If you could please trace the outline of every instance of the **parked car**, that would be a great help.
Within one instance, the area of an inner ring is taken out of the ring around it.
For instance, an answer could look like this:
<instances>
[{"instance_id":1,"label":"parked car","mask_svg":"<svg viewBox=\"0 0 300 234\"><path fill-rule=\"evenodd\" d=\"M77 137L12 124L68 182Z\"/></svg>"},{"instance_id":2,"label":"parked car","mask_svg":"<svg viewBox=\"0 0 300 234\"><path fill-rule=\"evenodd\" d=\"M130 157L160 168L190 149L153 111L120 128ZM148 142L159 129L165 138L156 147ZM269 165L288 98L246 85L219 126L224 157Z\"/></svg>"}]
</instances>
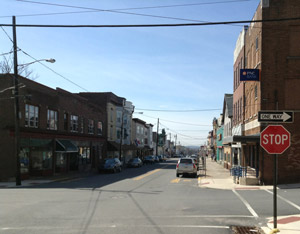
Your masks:
<instances>
[{"instance_id":1,"label":"parked car","mask_svg":"<svg viewBox=\"0 0 300 234\"><path fill-rule=\"evenodd\" d=\"M159 162L160 161L158 156L154 156L154 162Z\"/></svg>"},{"instance_id":2,"label":"parked car","mask_svg":"<svg viewBox=\"0 0 300 234\"><path fill-rule=\"evenodd\" d=\"M128 161L127 166L130 167L141 167L143 163L140 158L136 157L138 158L133 158Z\"/></svg>"},{"instance_id":3,"label":"parked car","mask_svg":"<svg viewBox=\"0 0 300 234\"><path fill-rule=\"evenodd\" d=\"M194 163L196 164L197 168L199 168L199 157L196 155L192 155L191 158L194 159Z\"/></svg>"},{"instance_id":4,"label":"parked car","mask_svg":"<svg viewBox=\"0 0 300 234\"><path fill-rule=\"evenodd\" d=\"M154 157L155 156L146 156L144 159L144 164L152 164L156 161L153 160L155 160Z\"/></svg>"},{"instance_id":5,"label":"parked car","mask_svg":"<svg viewBox=\"0 0 300 234\"><path fill-rule=\"evenodd\" d=\"M121 172L122 168L122 164L120 160L117 158L106 158L99 164L98 169L99 172L111 172L115 173L117 172Z\"/></svg>"},{"instance_id":6,"label":"parked car","mask_svg":"<svg viewBox=\"0 0 300 234\"><path fill-rule=\"evenodd\" d=\"M197 177L197 166L195 164L194 160L191 158L185 158L187 157L179 159L179 160L176 167L176 176L179 177L179 175L183 175L186 174L191 175L195 177Z\"/></svg>"}]
</instances>

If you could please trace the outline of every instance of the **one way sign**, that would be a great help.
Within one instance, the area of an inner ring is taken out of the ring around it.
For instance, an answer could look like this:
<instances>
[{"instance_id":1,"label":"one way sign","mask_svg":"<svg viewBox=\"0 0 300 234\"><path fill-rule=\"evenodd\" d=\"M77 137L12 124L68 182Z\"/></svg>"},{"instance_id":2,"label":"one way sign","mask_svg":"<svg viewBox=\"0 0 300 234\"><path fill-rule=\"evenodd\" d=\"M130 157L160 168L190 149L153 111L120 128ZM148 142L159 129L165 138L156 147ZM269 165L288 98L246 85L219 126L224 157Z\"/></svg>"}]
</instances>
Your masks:
<instances>
[{"instance_id":1,"label":"one way sign","mask_svg":"<svg viewBox=\"0 0 300 234\"><path fill-rule=\"evenodd\" d=\"M294 120L294 112L292 111L259 111L258 114L258 122L269 122L276 123L274 122L281 123L292 123Z\"/></svg>"}]
</instances>

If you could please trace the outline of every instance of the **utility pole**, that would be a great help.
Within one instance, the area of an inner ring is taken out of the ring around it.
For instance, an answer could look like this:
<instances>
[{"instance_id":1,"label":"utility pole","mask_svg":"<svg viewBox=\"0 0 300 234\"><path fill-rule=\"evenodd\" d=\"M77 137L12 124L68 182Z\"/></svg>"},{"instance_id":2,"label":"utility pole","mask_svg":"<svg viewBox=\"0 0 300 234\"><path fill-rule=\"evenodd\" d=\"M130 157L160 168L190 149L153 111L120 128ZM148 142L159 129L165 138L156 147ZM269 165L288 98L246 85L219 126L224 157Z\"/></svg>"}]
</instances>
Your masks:
<instances>
[{"instance_id":1,"label":"utility pole","mask_svg":"<svg viewBox=\"0 0 300 234\"><path fill-rule=\"evenodd\" d=\"M158 149L159 135L159 119L158 117L157 128L157 133L156 146L156 156L158 156Z\"/></svg>"},{"instance_id":2,"label":"utility pole","mask_svg":"<svg viewBox=\"0 0 300 234\"><path fill-rule=\"evenodd\" d=\"M20 136L19 115L19 95L18 84L19 86L18 77L18 71L17 52L17 48L16 27L16 19L14 15L12 19L13 27L13 38L14 58L14 97L15 123L15 147L16 167L16 184L17 186L21 185L21 177L20 158L20 154L19 156L20 150Z\"/></svg>"},{"instance_id":3,"label":"utility pole","mask_svg":"<svg viewBox=\"0 0 300 234\"><path fill-rule=\"evenodd\" d=\"M177 138L177 134L174 136L175 140L175 156L176 154L176 148Z\"/></svg>"},{"instance_id":4,"label":"utility pole","mask_svg":"<svg viewBox=\"0 0 300 234\"><path fill-rule=\"evenodd\" d=\"M121 123L121 131L119 150L119 159L122 160L123 162L124 164L125 162L125 157L123 160L122 159L122 146L123 132L123 128L124 120L123 122L124 112L124 102L122 108Z\"/></svg>"}]
</instances>

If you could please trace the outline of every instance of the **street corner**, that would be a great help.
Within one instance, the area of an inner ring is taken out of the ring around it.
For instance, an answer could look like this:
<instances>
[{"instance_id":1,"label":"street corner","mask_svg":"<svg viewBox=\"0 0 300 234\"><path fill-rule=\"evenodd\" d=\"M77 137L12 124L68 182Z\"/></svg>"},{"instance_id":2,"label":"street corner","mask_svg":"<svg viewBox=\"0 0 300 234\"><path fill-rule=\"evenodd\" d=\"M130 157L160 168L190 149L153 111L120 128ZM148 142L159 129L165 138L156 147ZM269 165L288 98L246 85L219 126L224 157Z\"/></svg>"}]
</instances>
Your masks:
<instances>
[{"instance_id":1,"label":"street corner","mask_svg":"<svg viewBox=\"0 0 300 234\"><path fill-rule=\"evenodd\" d=\"M297 215L283 216L278 217L277 220L277 228L274 228L274 226L273 217L269 218L267 223L268 227L264 227L265 234L266 233L270 234L272 233L291 234L296 234L300 233L300 214Z\"/></svg>"},{"instance_id":2,"label":"street corner","mask_svg":"<svg viewBox=\"0 0 300 234\"><path fill-rule=\"evenodd\" d=\"M198 181L198 187L203 188L219 189L226 190L231 190L233 188L233 184L231 180L227 179L222 179L204 178L200 178L199 176Z\"/></svg>"}]
</instances>

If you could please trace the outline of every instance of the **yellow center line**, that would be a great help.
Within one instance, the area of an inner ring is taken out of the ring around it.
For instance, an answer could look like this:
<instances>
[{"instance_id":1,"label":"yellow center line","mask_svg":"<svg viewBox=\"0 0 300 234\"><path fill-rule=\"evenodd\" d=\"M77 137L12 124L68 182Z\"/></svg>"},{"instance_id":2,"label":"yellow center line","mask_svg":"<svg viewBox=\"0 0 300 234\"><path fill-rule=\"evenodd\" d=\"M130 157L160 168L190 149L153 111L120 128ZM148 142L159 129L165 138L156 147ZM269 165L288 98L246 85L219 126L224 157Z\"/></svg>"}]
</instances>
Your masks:
<instances>
[{"instance_id":1,"label":"yellow center line","mask_svg":"<svg viewBox=\"0 0 300 234\"><path fill-rule=\"evenodd\" d=\"M170 182L173 183L179 183L180 179L178 178L176 179L174 179Z\"/></svg>"},{"instance_id":2,"label":"yellow center line","mask_svg":"<svg viewBox=\"0 0 300 234\"><path fill-rule=\"evenodd\" d=\"M161 170L162 169L157 169L152 171L151 171L143 175L133 178L133 180L140 180L157 172Z\"/></svg>"}]
</instances>

